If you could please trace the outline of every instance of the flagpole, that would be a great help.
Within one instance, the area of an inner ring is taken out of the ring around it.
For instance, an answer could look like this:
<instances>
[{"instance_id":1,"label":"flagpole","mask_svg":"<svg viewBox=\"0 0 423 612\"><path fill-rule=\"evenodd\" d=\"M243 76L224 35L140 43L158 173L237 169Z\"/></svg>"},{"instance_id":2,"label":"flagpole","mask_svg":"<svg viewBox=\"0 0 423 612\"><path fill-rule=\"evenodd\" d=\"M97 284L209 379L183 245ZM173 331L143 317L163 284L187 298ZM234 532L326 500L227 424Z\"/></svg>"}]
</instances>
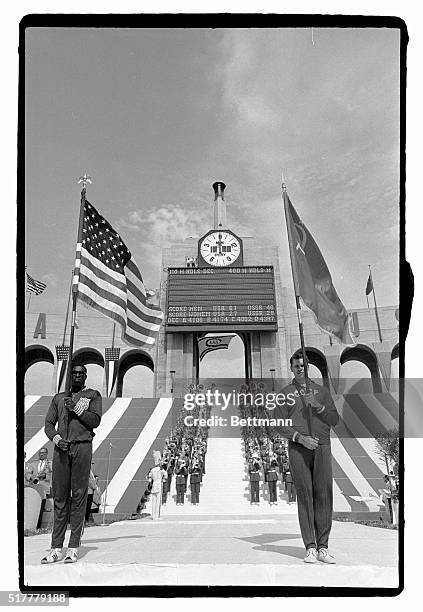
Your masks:
<instances>
[{"instance_id":1,"label":"flagpole","mask_svg":"<svg viewBox=\"0 0 423 612\"><path fill-rule=\"evenodd\" d=\"M72 292L73 275L73 271L72 273L71 280L69 291L67 306L65 320L62 344L64 347L66 338L66 333L69 315L69 311Z\"/></svg>"},{"instance_id":2,"label":"flagpole","mask_svg":"<svg viewBox=\"0 0 423 612\"><path fill-rule=\"evenodd\" d=\"M308 365L305 347L301 305L298 279L292 251L293 247L291 228L288 215L288 198L284 178L282 178L282 191L286 224L287 228L290 258L294 289L296 304L297 315L299 331L304 368L306 391L307 394L309 391ZM311 410L310 405L307 404L307 420L309 435L312 436Z\"/></svg>"},{"instance_id":3,"label":"flagpole","mask_svg":"<svg viewBox=\"0 0 423 612\"><path fill-rule=\"evenodd\" d=\"M377 325L378 330L379 340L382 344L382 337L380 324L378 312L374 286L371 269L371 267L369 264L370 277L372 286L374 301L375 309L375 313Z\"/></svg>"},{"instance_id":4,"label":"flagpole","mask_svg":"<svg viewBox=\"0 0 423 612\"><path fill-rule=\"evenodd\" d=\"M92 182L86 173L77 181L82 184L81 199L77 239L76 254L72 288L72 305L71 326L69 346L69 355L65 388L65 393L67 397L71 397L71 380L75 327L77 304L77 296L79 277L80 263L82 240L82 233L84 214L85 204L86 184Z\"/></svg>"},{"instance_id":5,"label":"flagpole","mask_svg":"<svg viewBox=\"0 0 423 612\"><path fill-rule=\"evenodd\" d=\"M113 322L113 326L112 339L112 343L111 347L112 349L114 348L115 336L115 332L116 324L117 323Z\"/></svg>"},{"instance_id":6,"label":"flagpole","mask_svg":"<svg viewBox=\"0 0 423 612\"><path fill-rule=\"evenodd\" d=\"M27 311L29 311L30 304L31 298L31 292L28 292L29 294L27 306Z\"/></svg>"}]
</instances>

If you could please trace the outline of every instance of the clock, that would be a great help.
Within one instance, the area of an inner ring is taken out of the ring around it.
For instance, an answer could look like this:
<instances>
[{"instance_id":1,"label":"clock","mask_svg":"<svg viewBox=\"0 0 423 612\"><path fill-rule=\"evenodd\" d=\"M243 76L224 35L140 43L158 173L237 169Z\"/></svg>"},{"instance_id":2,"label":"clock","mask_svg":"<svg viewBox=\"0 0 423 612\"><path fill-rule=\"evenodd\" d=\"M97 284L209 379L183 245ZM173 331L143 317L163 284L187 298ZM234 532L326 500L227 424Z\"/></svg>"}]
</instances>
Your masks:
<instances>
[{"instance_id":1,"label":"clock","mask_svg":"<svg viewBox=\"0 0 423 612\"><path fill-rule=\"evenodd\" d=\"M217 267L242 266L242 241L232 232L228 230L222 230L212 230L200 239L198 245L198 263L199 267L206 267L210 266Z\"/></svg>"}]
</instances>

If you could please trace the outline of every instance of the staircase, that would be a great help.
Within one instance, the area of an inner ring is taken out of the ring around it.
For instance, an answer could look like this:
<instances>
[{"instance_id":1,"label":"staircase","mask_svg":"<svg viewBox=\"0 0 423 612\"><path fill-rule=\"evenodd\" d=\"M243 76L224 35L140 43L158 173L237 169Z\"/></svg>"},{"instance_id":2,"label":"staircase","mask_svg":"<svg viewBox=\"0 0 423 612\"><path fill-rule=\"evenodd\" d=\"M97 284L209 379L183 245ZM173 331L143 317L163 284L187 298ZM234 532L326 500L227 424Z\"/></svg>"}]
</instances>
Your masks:
<instances>
[{"instance_id":1,"label":"staircase","mask_svg":"<svg viewBox=\"0 0 423 612\"><path fill-rule=\"evenodd\" d=\"M278 482L278 505L269 506L267 486L264 482L260 483L260 506L250 505L250 486L241 431L231 428L231 438L214 437L212 428L208 441L208 447L206 455L206 472L203 477L198 505L192 505L189 483L183 506L176 506L176 494L175 477L172 478L171 488L166 505L162 506L162 516L229 515L248 515L259 516L265 514L297 514L296 504L288 505L286 493L281 493L283 486Z\"/></svg>"},{"instance_id":2,"label":"staircase","mask_svg":"<svg viewBox=\"0 0 423 612\"><path fill-rule=\"evenodd\" d=\"M110 512L126 514L133 513L146 486L146 476L152 465L152 451L161 448L172 427L172 414L166 398L103 398L103 417L93 442L93 458L101 489L105 489L107 474L109 485L107 500ZM333 478L334 511L343 513L358 512L379 512L383 505L378 496L379 489L384 488L383 474L387 469L377 454L374 439L377 432L394 428L398 422L399 406L397 394L358 394L340 395L335 400L340 419L332 434ZM163 509L163 515L255 515L297 513L296 505L288 506L281 482L277 484L278 506L269 506L267 484L260 482L260 506L250 506L250 487L241 432L231 427L231 438L222 438L217 428L210 428L206 461L206 470L200 492L199 506L191 506L189 486L184 506L176 506L175 478L167 502ZM28 462L36 461L39 449L46 446L51 459L54 445L48 440L44 432L45 415L51 402L51 396L26 396L23 409L25 414L24 445ZM355 432L355 438L349 432Z\"/></svg>"}]
</instances>

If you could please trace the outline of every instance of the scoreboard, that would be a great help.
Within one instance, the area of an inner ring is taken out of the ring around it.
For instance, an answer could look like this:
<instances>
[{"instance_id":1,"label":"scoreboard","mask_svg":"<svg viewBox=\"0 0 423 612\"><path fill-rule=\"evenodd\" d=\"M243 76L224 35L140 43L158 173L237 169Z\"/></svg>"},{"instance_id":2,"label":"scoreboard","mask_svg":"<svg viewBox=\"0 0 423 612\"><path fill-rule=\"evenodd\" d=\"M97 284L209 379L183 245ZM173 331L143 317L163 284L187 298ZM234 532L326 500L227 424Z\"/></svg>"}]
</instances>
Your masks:
<instances>
[{"instance_id":1,"label":"scoreboard","mask_svg":"<svg viewBox=\"0 0 423 612\"><path fill-rule=\"evenodd\" d=\"M187 331L219 331L225 328L236 330L244 329L277 331L277 319L273 266L246 267L168 268L166 327L168 332Z\"/></svg>"}]
</instances>

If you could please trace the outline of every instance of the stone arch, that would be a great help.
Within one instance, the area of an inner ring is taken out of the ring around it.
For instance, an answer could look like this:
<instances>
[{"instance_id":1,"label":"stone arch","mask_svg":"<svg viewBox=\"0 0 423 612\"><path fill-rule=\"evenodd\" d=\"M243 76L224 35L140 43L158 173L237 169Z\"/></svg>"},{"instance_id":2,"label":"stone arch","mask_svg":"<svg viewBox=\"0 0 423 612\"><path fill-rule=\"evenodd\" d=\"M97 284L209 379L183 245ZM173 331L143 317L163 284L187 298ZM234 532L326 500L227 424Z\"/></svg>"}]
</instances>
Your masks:
<instances>
[{"instance_id":1,"label":"stone arch","mask_svg":"<svg viewBox=\"0 0 423 612\"><path fill-rule=\"evenodd\" d=\"M154 364L153 360L149 354L139 349L131 349L123 354L120 358L118 366L118 372L116 382L116 397L122 397L124 375L129 371L127 370L137 365L142 365L148 367L154 373Z\"/></svg>"},{"instance_id":2,"label":"stone arch","mask_svg":"<svg viewBox=\"0 0 423 612\"><path fill-rule=\"evenodd\" d=\"M306 353L308 362L316 367L320 372L322 376L323 385L329 388L329 376L327 362L325 355L318 349L313 347L306 347Z\"/></svg>"},{"instance_id":3,"label":"stone arch","mask_svg":"<svg viewBox=\"0 0 423 612\"><path fill-rule=\"evenodd\" d=\"M340 360L341 365L350 361L358 361L367 366L370 372L372 381L373 389L375 393L382 393L382 388L377 358L375 352L368 346L361 344L357 344L356 346L347 348L342 352Z\"/></svg>"},{"instance_id":4,"label":"stone arch","mask_svg":"<svg viewBox=\"0 0 423 612\"><path fill-rule=\"evenodd\" d=\"M393 360L397 358L399 358L399 343L397 343L393 348L391 354L391 360Z\"/></svg>"},{"instance_id":5,"label":"stone arch","mask_svg":"<svg viewBox=\"0 0 423 612\"><path fill-rule=\"evenodd\" d=\"M85 347L74 351L73 356L72 365L82 365L93 364L98 365L104 368L104 358L101 353L97 350L93 348L89 347Z\"/></svg>"},{"instance_id":6,"label":"stone arch","mask_svg":"<svg viewBox=\"0 0 423 612\"><path fill-rule=\"evenodd\" d=\"M31 345L25 348L25 373L33 365L38 362L45 361L53 365L55 360L53 354L50 349L42 345Z\"/></svg>"}]
</instances>

